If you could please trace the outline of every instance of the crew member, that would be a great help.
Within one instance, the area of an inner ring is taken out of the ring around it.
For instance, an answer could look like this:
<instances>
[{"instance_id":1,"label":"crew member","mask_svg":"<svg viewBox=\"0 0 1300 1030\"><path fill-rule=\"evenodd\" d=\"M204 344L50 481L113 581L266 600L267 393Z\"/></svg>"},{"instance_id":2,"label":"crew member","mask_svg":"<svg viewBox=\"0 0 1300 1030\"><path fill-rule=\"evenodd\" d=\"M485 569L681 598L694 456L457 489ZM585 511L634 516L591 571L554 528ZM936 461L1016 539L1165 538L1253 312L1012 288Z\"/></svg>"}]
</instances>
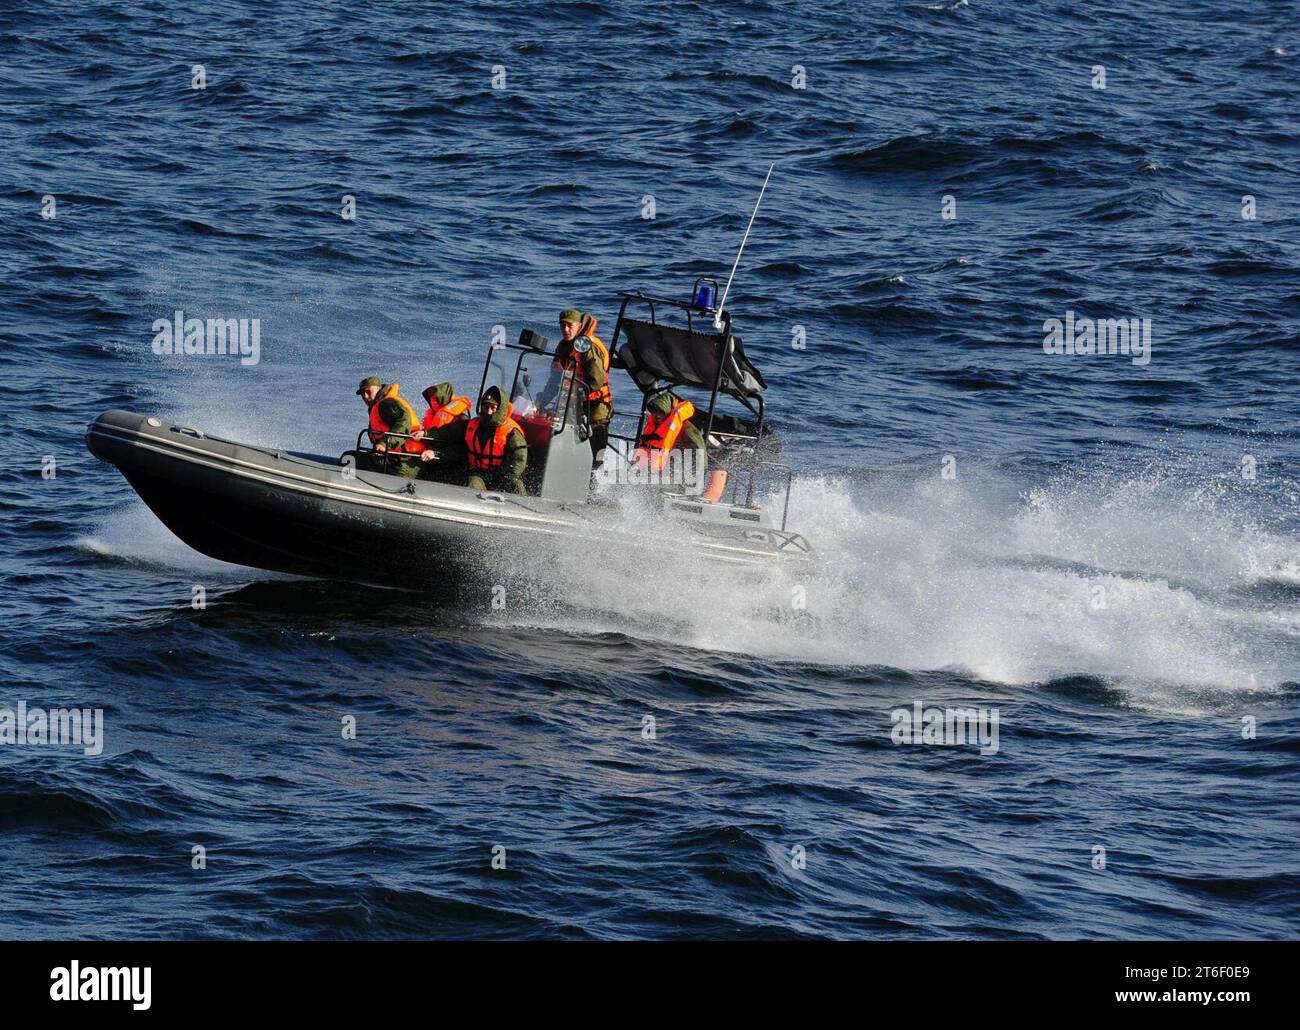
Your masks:
<instances>
[{"instance_id":1,"label":"crew member","mask_svg":"<svg viewBox=\"0 0 1300 1030\"><path fill-rule=\"evenodd\" d=\"M469 422L464 433L469 471L467 485L476 491L495 490L519 494L525 493L523 478L528 456L527 443L521 428L512 418L510 405L503 405L501 391L493 385L485 391L478 404L478 416Z\"/></svg>"},{"instance_id":2,"label":"crew member","mask_svg":"<svg viewBox=\"0 0 1300 1030\"><path fill-rule=\"evenodd\" d=\"M460 482L464 479L466 460L465 430L470 418L472 406L468 397L455 395L451 382L443 382L427 388L422 394L429 405L415 434L422 445L420 477L445 482Z\"/></svg>"},{"instance_id":3,"label":"crew member","mask_svg":"<svg viewBox=\"0 0 1300 1030\"><path fill-rule=\"evenodd\" d=\"M365 402L369 410L369 428L367 432L373 448L373 467L412 478L418 474L418 467L408 462L404 456L418 454L425 448L421 441L410 437L419 427L419 421L413 408L400 394L398 384L384 384L378 376L372 375L362 380L356 392ZM398 457L391 461L386 457L390 451Z\"/></svg>"},{"instance_id":4,"label":"crew member","mask_svg":"<svg viewBox=\"0 0 1300 1030\"><path fill-rule=\"evenodd\" d=\"M563 311L559 316L561 339L556 348L556 363L563 369L572 369L578 378L578 388L587 405L587 413L594 467L599 467L603 461L602 453L608 443L609 427L613 412L613 400L609 382L610 354L603 342L595 335L596 317L571 308Z\"/></svg>"},{"instance_id":5,"label":"crew member","mask_svg":"<svg viewBox=\"0 0 1300 1030\"><path fill-rule=\"evenodd\" d=\"M661 473L667 468L669 454L675 449L695 451L694 455L682 463L683 470L698 477L697 482L702 482L707 462L707 450L704 436L690 420L696 412L692 402L679 398L668 388L653 395L647 404L645 423L632 462Z\"/></svg>"}]
</instances>

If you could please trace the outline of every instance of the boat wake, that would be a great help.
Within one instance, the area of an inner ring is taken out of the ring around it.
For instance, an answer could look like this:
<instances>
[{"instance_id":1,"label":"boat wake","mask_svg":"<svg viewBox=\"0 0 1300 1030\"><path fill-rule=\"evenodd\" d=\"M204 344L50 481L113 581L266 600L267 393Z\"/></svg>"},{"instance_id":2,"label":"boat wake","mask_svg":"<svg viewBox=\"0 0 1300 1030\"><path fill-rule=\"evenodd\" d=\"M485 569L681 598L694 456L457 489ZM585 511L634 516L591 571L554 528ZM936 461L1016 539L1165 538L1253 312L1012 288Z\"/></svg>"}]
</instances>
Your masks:
<instances>
[{"instance_id":1,"label":"boat wake","mask_svg":"<svg viewBox=\"0 0 1300 1030\"><path fill-rule=\"evenodd\" d=\"M521 576L533 578L517 605L510 600L491 619L581 633L615 632L703 649L838 666L882 666L914 671L944 670L993 683L1024 684L1082 676L1125 688L1133 702L1192 714L1228 702L1234 693L1274 689L1300 681L1300 592L1296 575L1300 551L1295 536L1254 516L1259 499L1227 478L1171 466L1124 470L1072 468L1044 485L1023 491L1004 472L976 472L948 482L935 475L799 479L791 505L819 556L813 568L700 572L666 542L661 561L648 568L641 561L588 563L581 553L548 554L536 565L520 560Z\"/></svg>"}]
</instances>

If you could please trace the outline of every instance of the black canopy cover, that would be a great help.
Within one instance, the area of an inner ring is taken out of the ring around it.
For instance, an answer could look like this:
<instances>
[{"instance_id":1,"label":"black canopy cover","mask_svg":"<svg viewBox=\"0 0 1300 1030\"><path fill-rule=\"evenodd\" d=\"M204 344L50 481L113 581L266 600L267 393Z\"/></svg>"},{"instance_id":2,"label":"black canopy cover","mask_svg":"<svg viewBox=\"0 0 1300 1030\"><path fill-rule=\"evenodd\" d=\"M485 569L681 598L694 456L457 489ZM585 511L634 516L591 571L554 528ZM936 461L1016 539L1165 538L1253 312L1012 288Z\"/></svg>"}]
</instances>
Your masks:
<instances>
[{"instance_id":1,"label":"black canopy cover","mask_svg":"<svg viewBox=\"0 0 1300 1030\"><path fill-rule=\"evenodd\" d=\"M697 387L711 391L718 377L724 346L724 332L700 332L669 325L623 317L620 325L625 342L618 348L617 359L643 390L649 390L658 379L676 385ZM746 358L740 337L732 334L732 349L723 364L719 391L735 396L758 397L766 388L766 384L756 367Z\"/></svg>"}]
</instances>

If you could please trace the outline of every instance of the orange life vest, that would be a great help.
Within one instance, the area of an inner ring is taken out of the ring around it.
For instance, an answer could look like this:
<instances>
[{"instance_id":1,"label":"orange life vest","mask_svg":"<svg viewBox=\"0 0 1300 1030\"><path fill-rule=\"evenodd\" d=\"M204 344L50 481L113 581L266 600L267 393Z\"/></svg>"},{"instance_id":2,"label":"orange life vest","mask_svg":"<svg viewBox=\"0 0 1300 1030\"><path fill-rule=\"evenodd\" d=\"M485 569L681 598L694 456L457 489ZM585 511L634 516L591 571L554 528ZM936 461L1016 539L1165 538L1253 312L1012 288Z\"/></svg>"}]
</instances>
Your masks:
<instances>
[{"instance_id":1,"label":"orange life vest","mask_svg":"<svg viewBox=\"0 0 1300 1030\"><path fill-rule=\"evenodd\" d=\"M422 429L429 430L443 428L471 410L471 404L468 398L461 396L455 396L446 404L436 408L432 401L423 418Z\"/></svg>"},{"instance_id":2,"label":"orange life vest","mask_svg":"<svg viewBox=\"0 0 1300 1030\"><path fill-rule=\"evenodd\" d=\"M679 400L667 415L660 416L653 412L647 412L647 419L640 445L634 453L634 461L647 463L658 472L663 470L669 453L675 445L686 423L695 413L694 404L688 400Z\"/></svg>"},{"instance_id":3,"label":"orange life vest","mask_svg":"<svg viewBox=\"0 0 1300 1030\"><path fill-rule=\"evenodd\" d=\"M522 428L512 419L513 405L507 405L506 417L487 441L479 441L478 430L481 423L481 417L476 417L468 423L465 437L468 450L468 461L470 469L477 472L492 472L500 469L505 463L506 446L512 431L518 431L523 436Z\"/></svg>"},{"instance_id":4,"label":"orange life vest","mask_svg":"<svg viewBox=\"0 0 1300 1030\"><path fill-rule=\"evenodd\" d=\"M419 420L413 408L398 392L398 384L390 384L380 393L369 409L369 435L372 445L379 444L387 433L392 431L390 424L384 422L380 413L381 403L385 400L394 400L408 413L412 431L419 426ZM419 453L425 449L425 445L416 440L404 439L400 449L409 453Z\"/></svg>"},{"instance_id":5,"label":"orange life vest","mask_svg":"<svg viewBox=\"0 0 1300 1030\"><path fill-rule=\"evenodd\" d=\"M586 336L591 342L593 347L600 359L606 375L606 382L602 387L589 389L586 395L588 403L613 405L612 392L607 381L611 362L609 350L594 332L598 321L593 317L589 317L583 326L584 332L580 332L580 336ZM568 360L563 364L576 369L579 363L576 352L571 351Z\"/></svg>"},{"instance_id":6,"label":"orange life vest","mask_svg":"<svg viewBox=\"0 0 1300 1030\"><path fill-rule=\"evenodd\" d=\"M594 404L607 404L612 406L613 402L612 393L608 380L608 374L610 367L610 355L608 349L599 338L592 333L588 333L588 337L591 341L601 360L606 376L606 382L599 388L590 390L587 394L587 400Z\"/></svg>"}]
</instances>

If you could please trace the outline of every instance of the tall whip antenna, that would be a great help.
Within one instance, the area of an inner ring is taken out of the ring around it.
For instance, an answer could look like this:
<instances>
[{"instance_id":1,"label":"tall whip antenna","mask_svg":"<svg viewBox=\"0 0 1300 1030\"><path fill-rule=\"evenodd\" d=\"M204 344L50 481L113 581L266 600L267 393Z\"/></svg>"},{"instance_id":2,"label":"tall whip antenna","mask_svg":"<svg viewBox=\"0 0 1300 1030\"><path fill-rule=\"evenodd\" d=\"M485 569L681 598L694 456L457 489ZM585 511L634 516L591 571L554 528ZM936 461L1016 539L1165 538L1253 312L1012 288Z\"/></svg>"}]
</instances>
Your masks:
<instances>
[{"instance_id":1,"label":"tall whip antenna","mask_svg":"<svg viewBox=\"0 0 1300 1030\"><path fill-rule=\"evenodd\" d=\"M752 213L738 252L715 315L715 328L722 329L722 314L728 294L760 205L775 166L773 162L769 167L768 172Z\"/></svg>"}]
</instances>

